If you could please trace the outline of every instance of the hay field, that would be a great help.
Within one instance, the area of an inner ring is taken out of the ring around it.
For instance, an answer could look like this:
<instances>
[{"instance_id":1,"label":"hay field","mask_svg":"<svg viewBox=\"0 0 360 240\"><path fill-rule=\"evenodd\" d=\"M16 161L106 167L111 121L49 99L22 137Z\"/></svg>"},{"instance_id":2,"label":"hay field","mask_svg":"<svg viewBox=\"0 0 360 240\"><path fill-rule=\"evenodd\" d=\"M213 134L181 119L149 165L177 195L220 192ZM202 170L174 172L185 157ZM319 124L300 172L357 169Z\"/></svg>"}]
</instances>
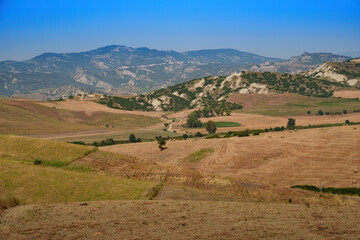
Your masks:
<instances>
[{"instance_id":1,"label":"hay field","mask_svg":"<svg viewBox=\"0 0 360 240\"><path fill-rule=\"evenodd\" d=\"M167 149L159 152L156 142L151 142L132 144L126 144L102 147L103 151L132 155L137 157L175 165L200 171L232 177L245 181L266 184L275 184L281 186L301 185L305 184L338 187L359 187L360 179L360 174L355 174L353 169L360 169L360 128L351 126L337 127L302 130L295 132L275 132L242 138L236 137L221 139L193 139L184 141L168 141L166 145ZM211 148L215 151L197 162L192 162L183 160L204 148ZM357 184L353 184L352 180L357 180Z\"/></svg>"},{"instance_id":2,"label":"hay field","mask_svg":"<svg viewBox=\"0 0 360 240\"><path fill-rule=\"evenodd\" d=\"M23 206L7 210L2 218L2 222L0 226L0 235L5 239L34 239L38 240L45 239L155 239L231 239L356 239L360 234L358 223L360 216L359 206L334 207L312 206L293 204L231 202L175 201L104 201L99 202L37 205Z\"/></svg>"},{"instance_id":3,"label":"hay field","mask_svg":"<svg viewBox=\"0 0 360 240\"><path fill-rule=\"evenodd\" d=\"M145 127L159 128L163 125L162 121L157 117L143 116L140 118L134 114L115 113L104 111L92 111L90 112L79 109L75 111L58 108L54 106L43 106L41 102L22 100L0 100L0 133L5 134L34 135L37 134L51 134L75 132L101 130L107 131L114 130L120 131L147 128ZM92 104L87 101L86 104ZM56 105L57 101L52 104Z\"/></svg>"}]
</instances>

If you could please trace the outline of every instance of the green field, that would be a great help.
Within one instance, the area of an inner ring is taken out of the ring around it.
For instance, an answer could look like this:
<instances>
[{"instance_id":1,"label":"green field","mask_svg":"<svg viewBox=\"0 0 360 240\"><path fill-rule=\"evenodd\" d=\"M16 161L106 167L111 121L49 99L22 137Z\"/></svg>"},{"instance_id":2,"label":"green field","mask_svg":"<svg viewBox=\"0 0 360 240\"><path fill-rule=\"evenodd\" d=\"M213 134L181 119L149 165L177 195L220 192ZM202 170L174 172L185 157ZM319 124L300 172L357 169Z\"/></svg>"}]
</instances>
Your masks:
<instances>
[{"instance_id":1,"label":"green field","mask_svg":"<svg viewBox=\"0 0 360 240\"><path fill-rule=\"evenodd\" d=\"M341 113L345 110L349 113L351 112L360 110L360 100L351 99L335 98L326 98L310 97L295 95L285 102L281 102L273 104L269 104L265 102L260 101L253 104L253 105L236 112L248 113L252 113L265 115L272 116L291 116L308 115L307 111L310 111L312 115L316 114L320 109L324 112L329 112L330 114Z\"/></svg>"},{"instance_id":2,"label":"green field","mask_svg":"<svg viewBox=\"0 0 360 240\"><path fill-rule=\"evenodd\" d=\"M228 127L235 127L242 126L237 122L215 122L217 128ZM202 124L203 128L207 127L205 125L205 123Z\"/></svg>"}]
</instances>

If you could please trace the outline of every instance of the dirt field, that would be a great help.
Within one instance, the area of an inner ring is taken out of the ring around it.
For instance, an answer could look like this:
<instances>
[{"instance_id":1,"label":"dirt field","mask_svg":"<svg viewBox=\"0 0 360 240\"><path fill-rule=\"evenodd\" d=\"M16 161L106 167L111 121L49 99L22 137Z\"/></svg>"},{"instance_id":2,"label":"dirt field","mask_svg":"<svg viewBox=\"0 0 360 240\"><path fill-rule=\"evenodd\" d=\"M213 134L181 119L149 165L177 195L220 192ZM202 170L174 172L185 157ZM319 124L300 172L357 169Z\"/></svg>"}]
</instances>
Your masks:
<instances>
[{"instance_id":1,"label":"dirt field","mask_svg":"<svg viewBox=\"0 0 360 240\"><path fill-rule=\"evenodd\" d=\"M115 113L128 114L144 116L156 117L160 117L165 113L163 112L159 112L153 111L149 112L141 111L132 111L122 110L110 108L105 105L100 104L90 101L85 101L67 100L69 101L49 102L39 102L39 104L44 105L50 107L55 107L61 109L76 111L82 111L87 113L91 113L99 111L104 112Z\"/></svg>"},{"instance_id":2,"label":"dirt field","mask_svg":"<svg viewBox=\"0 0 360 240\"><path fill-rule=\"evenodd\" d=\"M356 239L360 234L360 230L358 226L360 215L359 206L347 207L336 207L310 206L295 204L267 204L261 203L227 202L177 201L105 201L101 202L76 203L21 206L7 210L1 219L0 228L0 239L32 239L36 240L45 239L217 239L333 239Z\"/></svg>"},{"instance_id":3,"label":"dirt field","mask_svg":"<svg viewBox=\"0 0 360 240\"><path fill-rule=\"evenodd\" d=\"M241 126L237 127L223 128L219 128L218 131L219 132L235 131L249 129L263 129L273 127L271 128L277 127L286 126L289 117L276 117L253 114L236 113L232 113L231 116L224 116L208 118L201 118L200 120L203 122L211 121L222 122L238 122ZM304 126L321 124L336 123L343 123L347 120L354 122L360 122L360 113L349 113L351 114L335 115L331 115L317 116L313 115L305 116L296 116L296 125ZM182 124L186 123L186 119L175 123L173 128L176 130L182 129ZM195 133L199 131L205 133L205 129L186 129L187 132ZM183 115L187 113L188 112L183 112Z\"/></svg>"},{"instance_id":4,"label":"dirt field","mask_svg":"<svg viewBox=\"0 0 360 240\"><path fill-rule=\"evenodd\" d=\"M349 98L360 98L360 91L335 91L334 93L334 97Z\"/></svg>"},{"instance_id":5,"label":"dirt field","mask_svg":"<svg viewBox=\"0 0 360 240\"><path fill-rule=\"evenodd\" d=\"M360 169L360 127L347 126L316 129L301 130L291 133L287 132L269 133L256 136L240 138L236 137L221 139L195 139L179 141L168 141L166 145L168 149L159 152L156 142L151 142L110 146L101 148L102 150L136 156L140 158L170 163L180 166L211 173L234 177L245 181L286 186L307 184L319 186L344 187L359 187L360 181L360 173L354 173L354 169ZM183 160L191 154L205 148L211 148L215 151L198 162L190 162ZM357 180L357 184L352 184L353 180Z\"/></svg>"}]
</instances>

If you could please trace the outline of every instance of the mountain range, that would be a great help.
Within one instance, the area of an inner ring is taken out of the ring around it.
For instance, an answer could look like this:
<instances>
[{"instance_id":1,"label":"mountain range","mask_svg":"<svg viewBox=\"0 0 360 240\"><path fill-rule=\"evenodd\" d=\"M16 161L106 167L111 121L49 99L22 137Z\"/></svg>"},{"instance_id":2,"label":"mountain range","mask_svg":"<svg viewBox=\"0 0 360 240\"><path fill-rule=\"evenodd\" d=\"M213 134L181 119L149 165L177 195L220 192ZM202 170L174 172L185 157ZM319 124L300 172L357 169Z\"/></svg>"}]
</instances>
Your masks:
<instances>
[{"instance_id":1,"label":"mountain range","mask_svg":"<svg viewBox=\"0 0 360 240\"><path fill-rule=\"evenodd\" d=\"M45 53L25 61L6 61L0 62L0 94L9 96L18 94L41 93L46 97L50 97L56 93L73 94L80 90L103 92L109 94L127 94L147 92L187 81L196 78L207 76L226 76L244 70L279 72L287 72L292 73L307 70L316 67L325 61L343 61L351 58L327 53L305 53L298 57L293 57L287 60L276 58L260 56L256 54L230 49L224 49L202 50L181 52L160 50L145 48L134 48L118 45L112 45L85 52L75 53Z\"/></svg>"}]
</instances>

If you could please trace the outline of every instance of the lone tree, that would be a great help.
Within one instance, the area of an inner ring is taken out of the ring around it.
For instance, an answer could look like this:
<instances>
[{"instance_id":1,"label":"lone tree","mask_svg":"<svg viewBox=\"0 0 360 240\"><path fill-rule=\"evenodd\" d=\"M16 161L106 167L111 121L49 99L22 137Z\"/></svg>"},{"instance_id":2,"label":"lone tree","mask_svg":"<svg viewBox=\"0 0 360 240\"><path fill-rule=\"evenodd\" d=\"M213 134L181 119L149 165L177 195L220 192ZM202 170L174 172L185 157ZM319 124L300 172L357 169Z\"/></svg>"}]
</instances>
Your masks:
<instances>
[{"instance_id":1,"label":"lone tree","mask_svg":"<svg viewBox=\"0 0 360 240\"><path fill-rule=\"evenodd\" d=\"M187 124L186 122L187 127L192 128L198 128L202 126L202 124L200 120L198 119L199 117L198 115L198 111L193 111L195 112L192 112L189 116L187 120Z\"/></svg>"},{"instance_id":2,"label":"lone tree","mask_svg":"<svg viewBox=\"0 0 360 240\"><path fill-rule=\"evenodd\" d=\"M216 123L213 121L208 121L206 124L206 130L211 134L215 133L217 129L216 127Z\"/></svg>"},{"instance_id":3,"label":"lone tree","mask_svg":"<svg viewBox=\"0 0 360 240\"><path fill-rule=\"evenodd\" d=\"M163 146L167 145L166 144L166 140L160 136L161 137L157 137L158 146L161 151L162 151L167 148Z\"/></svg>"},{"instance_id":4,"label":"lone tree","mask_svg":"<svg viewBox=\"0 0 360 240\"><path fill-rule=\"evenodd\" d=\"M296 119L292 118L288 118L287 128L294 128L295 126Z\"/></svg>"},{"instance_id":5,"label":"lone tree","mask_svg":"<svg viewBox=\"0 0 360 240\"><path fill-rule=\"evenodd\" d=\"M137 140L134 134L130 134L129 137L129 141L132 142L137 142Z\"/></svg>"}]
</instances>

